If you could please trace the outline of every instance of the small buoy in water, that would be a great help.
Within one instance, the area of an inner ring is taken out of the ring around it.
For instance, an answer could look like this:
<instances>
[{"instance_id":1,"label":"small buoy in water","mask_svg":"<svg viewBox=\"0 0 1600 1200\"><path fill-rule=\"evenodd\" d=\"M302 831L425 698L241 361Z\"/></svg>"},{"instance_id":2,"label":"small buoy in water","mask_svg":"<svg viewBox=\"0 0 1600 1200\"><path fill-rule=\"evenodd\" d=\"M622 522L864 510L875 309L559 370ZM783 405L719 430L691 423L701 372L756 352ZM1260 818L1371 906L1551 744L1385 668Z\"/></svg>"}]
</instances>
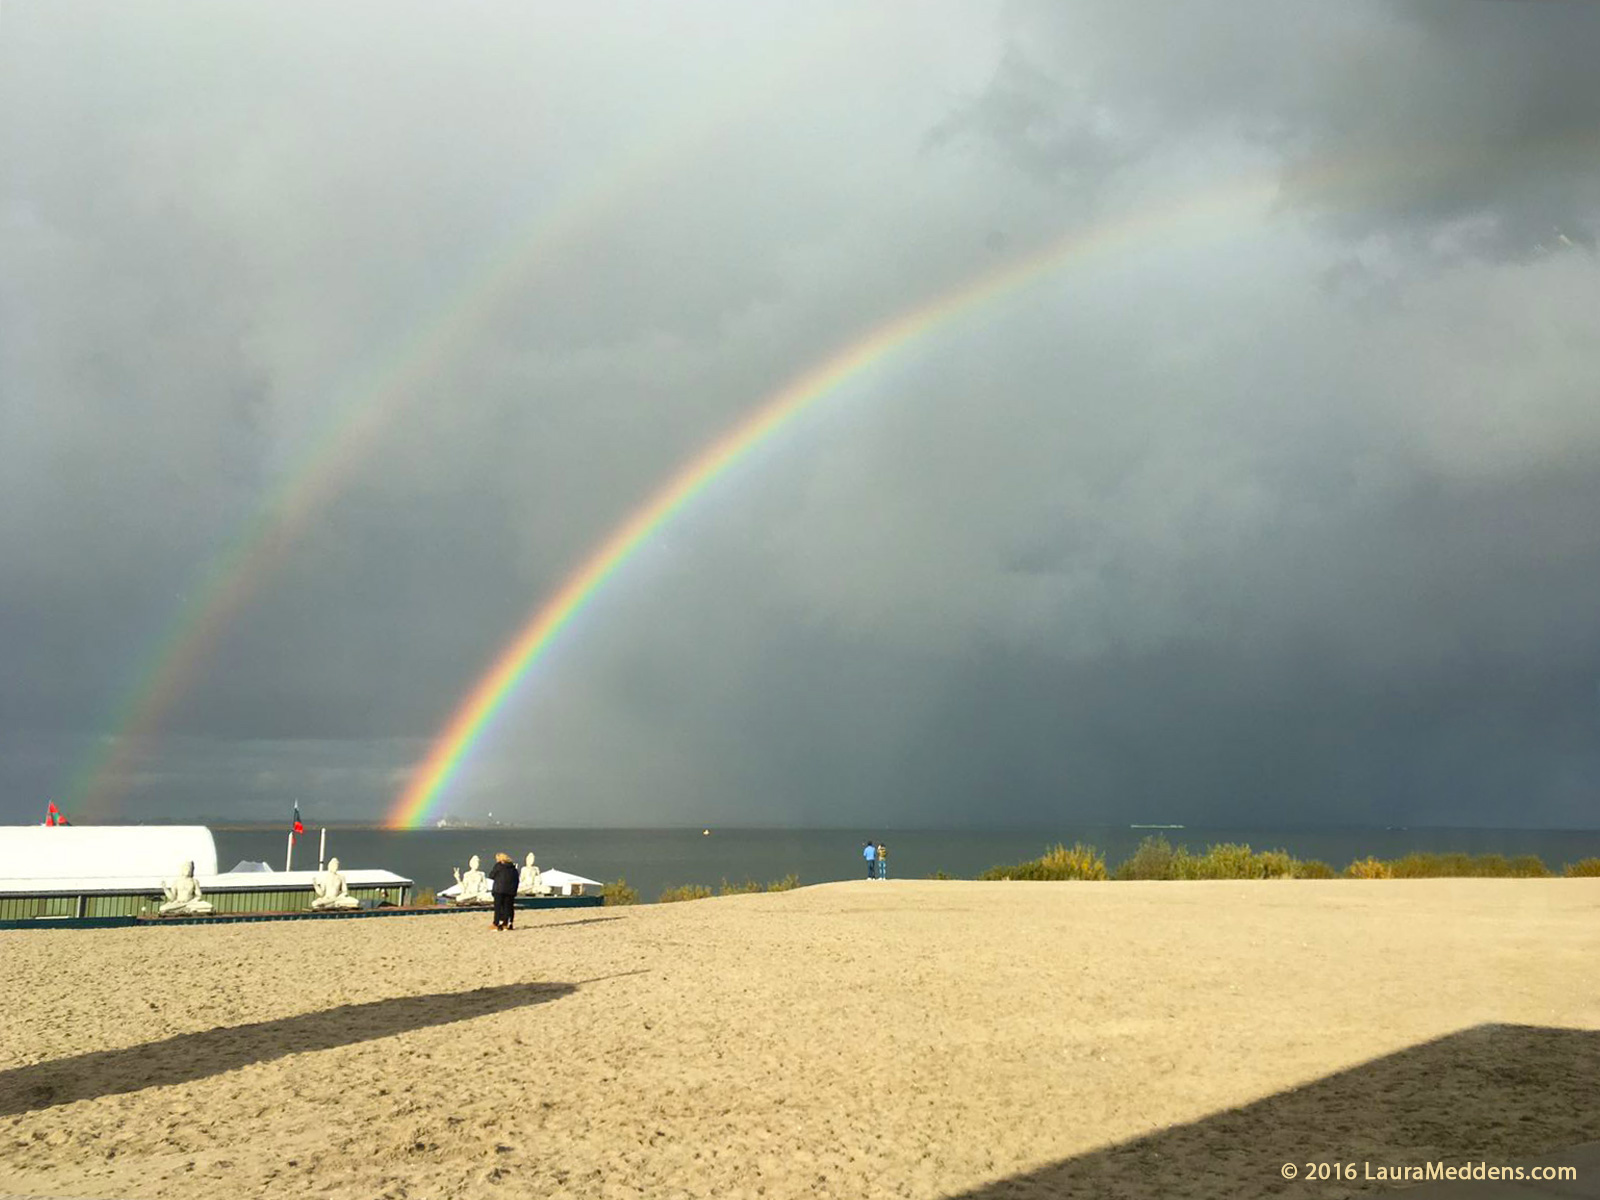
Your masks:
<instances>
[{"instance_id":1,"label":"small buoy in water","mask_svg":"<svg viewBox=\"0 0 1600 1200\"><path fill-rule=\"evenodd\" d=\"M710 836L710 829L703 829L703 836Z\"/></svg>"}]
</instances>

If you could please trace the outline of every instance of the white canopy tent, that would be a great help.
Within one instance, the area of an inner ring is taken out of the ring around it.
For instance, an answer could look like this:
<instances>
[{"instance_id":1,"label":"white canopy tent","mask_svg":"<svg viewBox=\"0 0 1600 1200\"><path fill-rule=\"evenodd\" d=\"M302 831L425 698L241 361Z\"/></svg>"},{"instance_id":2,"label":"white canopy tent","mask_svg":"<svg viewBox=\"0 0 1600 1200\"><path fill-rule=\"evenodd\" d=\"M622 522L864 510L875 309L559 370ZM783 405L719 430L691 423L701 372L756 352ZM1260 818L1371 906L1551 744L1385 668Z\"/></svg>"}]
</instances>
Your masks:
<instances>
[{"instance_id":1,"label":"white canopy tent","mask_svg":"<svg viewBox=\"0 0 1600 1200\"><path fill-rule=\"evenodd\" d=\"M603 884L598 881L555 869L541 871L541 883L553 889L559 894L570 895L574 893L574 885L603 888Z\"/></svg>"},{"instance_id":2,"label":"white canopy tent","mask_svg":"<svg viewBox=\"0 0 1600 1200\"><path fill-rule=\"evenodd\" d=\"M0 826L0 877L14 880L151 876L172 877L183 862L193 862L196 876L217 875L217 852L211 831L204 826Z\"/></svg>"}]
</instances>

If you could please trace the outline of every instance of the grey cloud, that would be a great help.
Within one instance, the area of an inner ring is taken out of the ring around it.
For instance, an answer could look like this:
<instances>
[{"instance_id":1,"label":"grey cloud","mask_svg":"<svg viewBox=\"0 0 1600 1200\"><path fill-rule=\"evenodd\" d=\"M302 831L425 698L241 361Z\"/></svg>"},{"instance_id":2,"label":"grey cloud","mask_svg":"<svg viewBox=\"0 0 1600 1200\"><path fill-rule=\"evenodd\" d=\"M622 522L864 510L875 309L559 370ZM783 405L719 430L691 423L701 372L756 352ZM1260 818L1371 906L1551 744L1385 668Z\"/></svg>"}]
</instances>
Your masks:
<instances>
[{"instance_id":1,"label":"grey cloud","mask_svg":"<svg viewBox=\"0 0 1600 1200\"><path fill-rule=\"evenodd\" d=\"M1596 98L1575 52L1593 19L1579 9L1367 6L954 6L894 20L856 9L620 6L611 14L267 5L202 23L185 7L126 6L91 30L58 6L25 5L0 44L0 236L9 269L0 278L1 804L24 817L86 762L191 600L245 561L250 575L152 731L117 758L127 812L255 813L298 787L336 796L352 815L380 812L461 698L534 611L675 471L782 389L893 319L947 300L946 318L857 370L656 532L557 638L469 758L447 806L570 821L1057 822L1128 819L1578 821L1600 661L1587 621L1600 563L1591 525L1599 444L1592 161L1575 153ZM1264 167L1286 201L1209 223L1151 219L1119 243L1104 231ZM1073 236L1085 249L987 303L959 303L983 275ZM314 475L304 513L252 526ZM328 434L366 412L349 445Z\"/></svg>"},{"instance_id":2,"label":"grey cloud","mask_svg":"<svg viewBox=\"0 0 1600 1200\"><path fill-rule=\"evenodd\" d=\"M1317 213L1345 235L1403 237L1429 252L1529 256L1562 236L1593 247L1600 208L1600 89L1587 52L1600 36L1600 14L1588 3L1548 3L1533 17L1525 4L1403 1L1365 4L1013 5L1008 9L1009 46L988 86L957 109L939 131L991 147L1030 178L1076 187L1113 167L1159 155L1226 154L1228 145L1267 152L1281 174L1286 202Z\"/></svg>"}]
</instances>

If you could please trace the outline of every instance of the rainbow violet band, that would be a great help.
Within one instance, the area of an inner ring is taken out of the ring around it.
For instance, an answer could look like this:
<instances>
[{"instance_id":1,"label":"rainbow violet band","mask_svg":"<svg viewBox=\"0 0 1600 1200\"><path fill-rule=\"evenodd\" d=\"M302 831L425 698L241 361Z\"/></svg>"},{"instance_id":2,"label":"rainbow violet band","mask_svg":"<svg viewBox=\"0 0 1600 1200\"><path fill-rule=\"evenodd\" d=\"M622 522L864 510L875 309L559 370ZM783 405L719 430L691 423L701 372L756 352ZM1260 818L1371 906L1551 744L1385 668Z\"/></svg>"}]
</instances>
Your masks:
<instances>
[{"instance_id":1,"label":"rainbow violet band","mask_svg":"<svg viewBox=\"0 0 1600 1200\"><path fill-rule=\"evenodd\" d=\"M640 129L596 170L513 224L505 236L463 274L396 343L350 379L314 436L276 484L205 566L160 637L142 657L107 726L112 730L73 766L62 790L73 810L91 816L111 811L141 748L202 675L224 633L281 562L302 531L314 520L361 462L409 395L451 361L472 336L548 257L585 232L603 228L603 219L629 210L652 194L651 181L690 156L715 148L718 135L762 112L758 97L810 84L813 64L859 32L863 15L846 9L836 20L815 23L807 37L782 41L782 56L747 60L726 83L680 111L662 111L655 123Z\"/></svg>"},{"instance_id":2,"label":"rainbow violet band","mask_svg":"<svg viewBox=\"0 0 1600 1200\"><path fill-rule=\"evenodd\" d=\"M746 454L773 437L803 412L876 364L950 322L1057 269L1093 256L1142 245L1160 230L1196 223L1202 229L1214 228L1213 220L1261 210L1277 195L1276 179L1254 178L1186 202L1071 234L1034 253L987 273L886 322L787 384L680 470L616 528L551 597L539 606L468 692L388 812L386 827L404 829L422 827L496 714L504 708L527 673L570 620L648 539L676 516Z\"/></svg>"}]
</instances>

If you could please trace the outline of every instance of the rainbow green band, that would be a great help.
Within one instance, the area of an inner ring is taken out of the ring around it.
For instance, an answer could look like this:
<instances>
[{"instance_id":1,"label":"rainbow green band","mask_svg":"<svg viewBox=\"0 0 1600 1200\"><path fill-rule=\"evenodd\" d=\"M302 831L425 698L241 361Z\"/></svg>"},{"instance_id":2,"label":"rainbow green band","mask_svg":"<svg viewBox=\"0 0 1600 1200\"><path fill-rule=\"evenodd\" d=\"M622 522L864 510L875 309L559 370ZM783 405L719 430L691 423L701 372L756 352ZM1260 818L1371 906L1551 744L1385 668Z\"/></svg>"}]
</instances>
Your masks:
<instances>
[{"instance_id":1,"label":"rainbow green band","mask_svg":"<svg viewBox=\"0 0 1600 1200\"><path fill-rule=\"evenodd\" d=\"M782 58L747 59L732 78L685 111L663 111L656 122L640 130L597 172L535 210L474 266L418 326L408 329L404 341L349 384L302 454L211 561L137 671L109 721L110 729L73 768L60 792L76 814L93 818L114 808L144 742L160 730L176 704L200 678L220 638L369 451L409 395L441 370L547 257L622 210L646 202L654 193L653 181L667 168L714 146L718 135L761 112L760 97L809 82L809 67L882 17L845 11L832 21L815 23L805 38L785 43Z\"/></svg>"},{"instance_id":2,"label":"rainbow green band","mask_svg":"<svg viewBox=\"0 0 1600 1200\"><path fill-rule=\"evenodd\" d=\"M867 369L960 316L1085 256L1145 244L1157 230L1194 223L1210 229L1212 218L1230 216L1262 206L1277 194L1273 180L1252 180L1177 206L1068 236L1033 255L1000 268L890 320L789 383L681 470L608 536L571 577L535 611L461 703L389 811L387 827L406 830L424 825L479 739L545 649L606 582L653 535L745 455L774 436L801 414Z\"/></svg>"}]
</instances>

